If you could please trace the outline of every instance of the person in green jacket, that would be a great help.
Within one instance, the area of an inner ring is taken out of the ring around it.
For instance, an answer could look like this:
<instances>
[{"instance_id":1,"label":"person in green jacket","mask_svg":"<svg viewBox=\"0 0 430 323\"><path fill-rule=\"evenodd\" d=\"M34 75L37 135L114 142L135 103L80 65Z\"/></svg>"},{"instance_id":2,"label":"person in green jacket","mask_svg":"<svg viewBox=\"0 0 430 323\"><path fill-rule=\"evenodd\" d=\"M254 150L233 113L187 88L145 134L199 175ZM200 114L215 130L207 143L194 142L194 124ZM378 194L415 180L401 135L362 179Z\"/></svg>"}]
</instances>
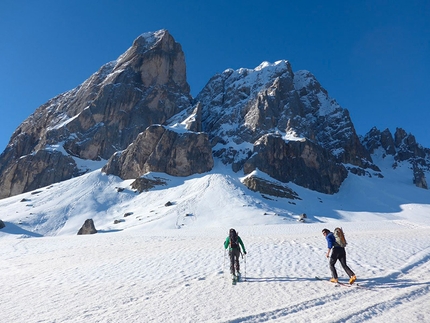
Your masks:
<instances>
[{"instance_id":1,"label":"person in green jacket","mask_svg":"<svg viewBox=\"0 0 430 323\"><path fill-rule=\"evenodd\" d=\"M231 228L227 237L224 243L224 247L225 249L229 248L230 266L230 271L232 275L236 277L240 277L240 268L239 259L241 252L240 246L244 254L246 255L245 247L242 240L238 234L235 229Z\"/></svg>"}]
</instances>

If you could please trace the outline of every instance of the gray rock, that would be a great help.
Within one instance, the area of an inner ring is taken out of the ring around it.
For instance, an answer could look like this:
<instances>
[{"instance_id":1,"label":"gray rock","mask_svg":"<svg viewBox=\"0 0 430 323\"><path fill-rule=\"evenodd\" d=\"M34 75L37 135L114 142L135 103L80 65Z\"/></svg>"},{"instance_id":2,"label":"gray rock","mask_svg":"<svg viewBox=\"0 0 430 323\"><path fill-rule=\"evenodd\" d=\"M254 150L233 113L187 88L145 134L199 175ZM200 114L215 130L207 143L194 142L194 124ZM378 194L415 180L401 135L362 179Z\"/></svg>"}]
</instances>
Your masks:
<instances>
[{"instance_id":1,"label":"gray rock","mask_svg":"<svg viewBox=\"0 0 430 323\"><path fill-rule=\"evenodd\" d=\"M286 198L294 200L295 199L300 199L297 193L286 185L283 185L262 179L257 176L252 175L247 177L243 180L243 184L253 191L259 192L264 195L268 195L278 197Z\"/></svg>"},{"instance_id":2,"label":"gray rock","mask_svg":"<svg viewBox=\"0 0 430 323\"><path fill-rule=\"evenodd\" d=\"M17 160L4 169L0 177L0 198L3 198L34 190L38 188L43 187L55 182L69 179L79 174L75 161L70 156L66 156L57 151L38 150L35 154L27 155Z\"/></svg>"},{"instance_id":3,"label":"gray rock","mask_svg":"<svg viewBox=\"0 0 430 323\"><path fill-rule=\"evenodd\" d=\"M143 175L148 172L160 172L175 176L187 176L202 173L209 171L213 168L214 163L210 145L207 134L190 132L179 133L159 125L154 125L149 127L142 133L138 137L135 142L122 152L112 156L102 170L107 174L117 175L123 179L134 179Z\"/></svg>"},{"instance_id":4,"label":"gray rock","mask_svg":"<svg viewBox=\"0 0 430 323\"><path fill-rule=\"evenodd\" d=\"M148 191L153 188L157 186L161 186L166 185L166 180L158 177L153 179L149 179L144 177L138 177L131 185L131 187L136 190L140 193L144 191Z\"/></svg>"},{"instance_id":5,"label":"gray rock","mask_svg":"<svg viewBox=\"0 0 430 323\"><path fill-rule=\"evenodd\" d=\"M415 163L413 165L413 182L417 187L425 189L428 189L428 187L424 171Z\"/></svg>"},{"instance_id":6,"label":"gray rock","mask_svg":"<svg viewBox=\"0 0 430 323\"><path fill-rule=\"evenodd\" d=\"M284 183L292 182L306 188L328 194L333 194L338 192L341 184L348 174L346 168L341 164L336 162L331 154L322 148L309 140L295 141L285 142L281 136L269 134L264 136L257 141L254 147L254 153L244 165L244 173L248 174L257 169Z\"/></svg>"},{"instance_id":7,"label":"gray rock","mask_svg":"<svg viewBox=\"0 0 430 323\"><path fill-rule=\"evenodd\" d=\"M98 232L97 231L94 225L94 223L92 219L86 219L82 227L80 229L77 234L80 235L94 234Z\"/></svg>"}]
</instances>

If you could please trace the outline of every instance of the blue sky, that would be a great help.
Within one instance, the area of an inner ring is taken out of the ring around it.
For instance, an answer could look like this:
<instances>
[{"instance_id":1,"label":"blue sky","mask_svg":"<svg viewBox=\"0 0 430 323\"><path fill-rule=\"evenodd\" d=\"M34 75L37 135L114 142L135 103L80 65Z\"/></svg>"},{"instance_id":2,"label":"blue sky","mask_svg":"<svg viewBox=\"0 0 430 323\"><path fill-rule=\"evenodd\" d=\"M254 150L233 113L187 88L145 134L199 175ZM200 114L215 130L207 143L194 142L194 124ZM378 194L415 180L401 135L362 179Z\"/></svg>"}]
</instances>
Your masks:
<instances>
[{"instance_id":1,"label":"blue sky","mask_svg":"<svg viewBox=\"0 0 430 323\"><path fill-rule=\"evenodd\" d=\"M264 61L274 62L281 59L289 60L294 71L306 69L313 73L322 85L341 106L349 110L358 134L363 135L375 126L382 130L389 128L393 133L397 126L416 136L418 142L430 148L430 135L428 130L430 116L430 1L353 1L241 1L136 1L128 0L82 1L40 0L36 1L2 0L0 4L0 112L3 120L0 129L0 152L4 149L16 127L40 106L51 98L80 84L104 64L115 59L130 47L134 39L144 32L167 29L182 46L186 59L188 80L194 97L213 75L229 68L254 68Z\"/></svg>"}]
</instances>

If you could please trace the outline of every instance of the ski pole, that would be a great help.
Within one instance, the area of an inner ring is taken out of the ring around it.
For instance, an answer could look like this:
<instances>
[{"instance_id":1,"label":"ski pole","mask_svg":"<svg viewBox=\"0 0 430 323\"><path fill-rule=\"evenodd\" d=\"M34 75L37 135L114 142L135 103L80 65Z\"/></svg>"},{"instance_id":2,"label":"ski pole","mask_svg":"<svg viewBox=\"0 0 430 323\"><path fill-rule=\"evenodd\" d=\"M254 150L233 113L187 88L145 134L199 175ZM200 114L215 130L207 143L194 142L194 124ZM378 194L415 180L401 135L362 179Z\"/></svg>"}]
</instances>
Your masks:
<instances>
[{"instance_id":1,"label":"ski pole","mask_svg":"<svg viewBox=\"0 0 430 323\"><path fill-rule=\"evenodd\" d=\"M223 269L223 274L225 277L225 265L226 253L226 249L224 249L224 254Z\"/></svg>"},{"instance_id":2,"label":"ski pole","mask_svg":"<svg viewBox=\"0 0 430 323\"><path fill-rule=\"evenodd\" d=\"M247 257L246 253L244 258L245 264L245 274L244 281L246 281L246 261Z\"/></svg>"}]
</instances>

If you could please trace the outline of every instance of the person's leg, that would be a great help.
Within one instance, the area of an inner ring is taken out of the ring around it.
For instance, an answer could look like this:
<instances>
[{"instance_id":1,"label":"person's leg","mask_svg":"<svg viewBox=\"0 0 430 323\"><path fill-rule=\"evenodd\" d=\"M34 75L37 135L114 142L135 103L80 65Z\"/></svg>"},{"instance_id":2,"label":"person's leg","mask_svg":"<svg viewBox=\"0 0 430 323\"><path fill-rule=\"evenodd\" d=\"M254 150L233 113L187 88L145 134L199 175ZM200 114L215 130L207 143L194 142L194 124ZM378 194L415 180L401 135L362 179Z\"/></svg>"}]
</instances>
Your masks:
<instances>
[{"instance_id":1,"label":"person's leg","mask_svg":"<svg viewBox=\"0 0 430 323\"><path fill-rule=\"evenodd\" d=\"M236 249L234 249L235 257L235 264L236 272L238 273L240 270L240 265L239 260L240 254L240 250Z\"/></svg>"},{"instance_id":2,"label":"person's leg","mask_svg":"<svg viewBox=\"0 0 430 323\"><path fill-rule=\"evenodd\" d=\"M332 274L332 278L336 280L338 279L338 275L336 270L335 265L340 256L340 254L341 248L333 248L331 254L329 263L331 272Z\"/></svg>"},{"instance_id":3,"label":"person's leg","mask_svg":"<svg viewBox=\"0 0 430 323\"><path fill-rule=\"evenodd\" d=\"M229 251L230 261L230 273L233 275L235 275L235 259L233 250L231 250Z\"/></svg>"},{"instance_id":4,"label":"person's leg","mask_svg":"<svg viewBox=\"0 0 430 323\"><path fill-rule=\"evenodd\" d=\"M330 257L329 264L330 269L332 277L332 278L337 279L338 279L338 275L335 267L335 264L337 260L337 258L334 258L333 255Z\"/></svg>"},{"instance_id":5,"label":"person's leg","mask_svg":"<svg viewBox=\"0 0 430 323\"><path fill-rule=\"evenodd\" d=\"M341 248L342 252L339 255L339 260L344 270L347 274L350 277L355 276L355 274L349 267L346 262L346 253L344 248Z\"/></svg>"}]
</instances>

